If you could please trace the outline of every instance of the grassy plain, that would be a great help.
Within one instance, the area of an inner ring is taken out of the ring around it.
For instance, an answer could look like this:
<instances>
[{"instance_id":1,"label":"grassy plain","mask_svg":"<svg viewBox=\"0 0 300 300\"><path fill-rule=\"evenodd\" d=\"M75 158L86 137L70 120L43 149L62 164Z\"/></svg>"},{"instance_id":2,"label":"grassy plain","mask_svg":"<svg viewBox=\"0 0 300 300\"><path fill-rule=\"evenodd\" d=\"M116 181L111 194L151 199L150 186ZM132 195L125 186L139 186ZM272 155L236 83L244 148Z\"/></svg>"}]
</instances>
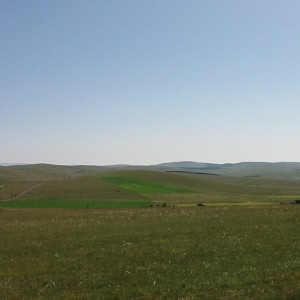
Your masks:
<instances>
[{"instance_id":1,"label":"grassy plain","mask_svg":"<svg viewBox=\"0 0 300 300\"><path fill-rule=\"evenodd\" d=\"M0 208L70 208L68 209L79 208L122 208L143 207L147 207L151 204L147 201L141 200L108 200L104 201L84 200L73 201L49 200L16 200L10 201L0 203Z\"/></svg>"},{"instance_id":2,"label":"grassy plain","mask_svg":"<svg viewBox=\"0 0 300 300\"><path fill-rule=\"evenodd\" d=\"M101 179L99 175L87 175L72 178L47 181L37 188L26 193L21 199L33 200L31 199L40 200L58 200L65 201L99 200L130 199L147 199L143 196L127 189L122 188Z\"/></svg>"},{"instance_id":3,"label":"grassy plain","mask_svg":"<svg viewBox=\"0 0 300 300\"><path fill-rule=\"evenodd\" d=\"M63 166L44 164L34 164L32 165L2 166L0 166L0 199L8 199L14 197L27 188L28 188L39 182L52 180L59 179L65 179L97 173L108 170L110 170L104 167L92 166Z\"/></svg>"},{"instance_id":4,"label":"grassy plain","mask_svg":"<svg viewBox=\"0 0 300 300\"><path fill-rule=\"evenodd\" d=\"M300 248L298 228L300 213L300 205L283 205L300 198L300 182L296 179L225 176L210 176L198 174L178 174L145 170L113 170L109 168L83 166L75 167L36 165L33 166L0 167L0 199L7 199L14 196L39 182L43 183L28 191L16 200L0 203L0 299L300 299ZM196 207L199 202L204 203L206 207ZM156 206L165 202L168 207Z\"/></svg>"},{"instance_id":5,"label":"grassy plain","mask_svg":"<svg viewBox=\"0 0 300 300\"><path fill-rule=\"evenodd\" d=\"M49 207L61 207L60 205L54 206L55 201L92 201L106 202L110 200L119 201L127 200L129 203L133 200L139 200L143 207L145 202L150 203L164 202L169 205L205 203L245 203L250 202L273 203L290 203L296 199L300 199L300 182L296 180L270 179L264 178L250 178L227 176L207 176L203 175L199 176L176 174L156 171L128 170L112 170L104 172L80 176L75 172L76 176L61 177L52 179L45 179L41 185L29 191L17 200L29 200L54 201ZM4 199L8 199L12 193L15 195L16 185L19 192L36 183L38 176L28 175L26 178L18 177L14 180L2 173L0 177L2 188L0 186L0 198ZM65 205L70 208L70 203ZM0 207L3 206L0 202Z\"/></svg>"},{"instance_id":6,"label":"grassy plain","mask_svg":"<svg viewBox=\"0 0 300 300\"><path fill-rule=\"evenodd\" d=\"M288 180L260 178L252 178L217 176L191 176L152 171L117 171L110 173L109 181L117 186L128 189L152 200L166 202L170 204L196 203L199 202L207 203L216 202L260 202L283 203L288 203L300 197L300 182L297 180ZM106 173L103 173L102 179L107 180Z\"/></svg>"},{"instance_id":7,"label":"grassy plain","mask_svg":"<svg viewBox=\"0 0 300 300\"><path fill-rule=\"evenodd\" d=\"M296 205L275 205L271 206L232 207L172 208L164 207L121 209L33 210L0 210L0 299L7 299L296 299L300 298L300 252L299 235L300 207Z\"/></svg>"},{"instance_id":8,"label":"grassy plain","mask_svg":"<svg viewBox=\"0 0 300 300\"><path fill-rule=\"evenodd\" d=\"M237 194L237 193L253 195L253 189L243 189L248 185L256 188L260 187L264 189L268 187L274 190L274 195L282 192L282 189L290 188L290 195L299 195L299 188L300 170L299 163L280 163L276 164L260 163L241 163L230 166L213 169L189 168L175 168L163 166L64 166L44 164L9 166L0 166L0 200L7 199L14 197L27 188L41 181L64 180L76 177L102 173L103 177L116 176L124 176L122 172L116 175L120 170L131 170L123 172L131 172L131 177L141 178L144 180L160 181L165 179L160 176L165 171L170 172L189 172L184 175L190 175L189 177L199 178L203 182L198 186L202 189L210 191L215 188L220 192ZM186 185L186 180L178 180L174 179L167 180L167 186L171 182L176 183L172 188L177 188L191 190L191 184ZM211 172L223 176L208 176L196 174L205 172ZM266 192L270 195L270 191L256 191L254 194L260 195ZM296 188L297 192L292 192L292 185ZM151 174L146 172L141 170L155 171ZM180 176L184 178L189 176Z\"/></svg>"}]
</instances>

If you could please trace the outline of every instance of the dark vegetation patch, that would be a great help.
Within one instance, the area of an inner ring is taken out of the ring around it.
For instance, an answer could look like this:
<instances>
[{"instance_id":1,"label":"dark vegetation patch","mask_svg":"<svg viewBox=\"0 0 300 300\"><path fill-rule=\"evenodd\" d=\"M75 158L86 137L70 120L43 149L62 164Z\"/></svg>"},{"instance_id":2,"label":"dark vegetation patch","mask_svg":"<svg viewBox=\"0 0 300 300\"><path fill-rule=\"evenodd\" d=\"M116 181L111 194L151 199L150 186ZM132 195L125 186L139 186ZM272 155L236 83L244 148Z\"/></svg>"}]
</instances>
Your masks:
<instances>
[{"instance_id":1,"label":"dark vegetation patch","mask_svg":"<svg viewBox=\"0 0 300 300\"><path fill-rule=\"evenodd\" d=\"M184 171L180 171L174 170L176 171L164 171L167 173L175 173L190 174L206 175L211 176L219 176L221 175L212 173L198 172Z\"/></svg>"},{"instance_id":2,"label":"dark vegetation patch","mask_svg":"<svg viewBox=\"0 0 300 300\"><path fill-rule=\"evenodd\" d=\"M299 204L300 206L300 200L295 200L295 201L290 204Z\"/></svg>"}]
</instances>

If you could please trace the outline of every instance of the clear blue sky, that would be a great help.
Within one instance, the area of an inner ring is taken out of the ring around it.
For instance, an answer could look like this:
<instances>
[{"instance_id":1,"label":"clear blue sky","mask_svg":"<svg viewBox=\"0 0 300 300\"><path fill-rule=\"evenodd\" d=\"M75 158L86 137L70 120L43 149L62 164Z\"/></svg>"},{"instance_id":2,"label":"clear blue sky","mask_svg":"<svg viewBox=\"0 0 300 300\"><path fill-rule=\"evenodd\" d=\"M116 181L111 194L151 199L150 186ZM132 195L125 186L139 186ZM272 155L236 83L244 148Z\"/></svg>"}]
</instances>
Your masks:
<instances>
[{"instance_id":1,"label":"clear blue sky","mask_svg":"<svg viewBox=\"0 0 300 300\"><path fill-rule=\"evenodd\" d=\"M117 163L148 164L172 161L191 160L206 162L268 161L300 161L300 1L254 0L208 0L204 1L152 0L136 0L66 1L57 0L29 1L1 0L0 8L0 162L9 162L73 164L113 164Z\"/></svg>"}]
</instances>

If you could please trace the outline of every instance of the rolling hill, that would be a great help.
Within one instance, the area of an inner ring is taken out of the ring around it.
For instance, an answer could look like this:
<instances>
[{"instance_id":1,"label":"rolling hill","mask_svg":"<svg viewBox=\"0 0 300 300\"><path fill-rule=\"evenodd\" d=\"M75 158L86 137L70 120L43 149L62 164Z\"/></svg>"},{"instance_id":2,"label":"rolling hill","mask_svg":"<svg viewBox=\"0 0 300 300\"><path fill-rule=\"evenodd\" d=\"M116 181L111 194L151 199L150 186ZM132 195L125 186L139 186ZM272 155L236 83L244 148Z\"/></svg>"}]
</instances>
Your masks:
<instances>
[{"instance_id":1,"label":"rolling hill","mask_svg":"<svg viewBox=\"0 0 300 300\"><path fill-rule=\"evenodd\" d=\"M232 176L224 175L214 176L187 171L187 173L176 173L177 168L160 170L126 169L122 165L121 169L108 167L78 166L57 166L41 165L31 165L4 167L0 167L0 200L13 199L20 193L28 188L40 183L41 184L19 196L18 201L98 201L103 202L112 201L142 201L139 203L161 203L165 202L171 205L180 204L213 203L255 202L266 203L289 203L293 200L300 198L300 181L292 178L284 179L280 176L272 178L254 176ZM253 165L256 171L260 167L265 173L267 166ZM241 163L240 166L233 166L221 168L221 169L246 167ZM273 174L278 166L271 165ZM219 170L214 168L214 172Z\"/></svg>"}]
</instances>

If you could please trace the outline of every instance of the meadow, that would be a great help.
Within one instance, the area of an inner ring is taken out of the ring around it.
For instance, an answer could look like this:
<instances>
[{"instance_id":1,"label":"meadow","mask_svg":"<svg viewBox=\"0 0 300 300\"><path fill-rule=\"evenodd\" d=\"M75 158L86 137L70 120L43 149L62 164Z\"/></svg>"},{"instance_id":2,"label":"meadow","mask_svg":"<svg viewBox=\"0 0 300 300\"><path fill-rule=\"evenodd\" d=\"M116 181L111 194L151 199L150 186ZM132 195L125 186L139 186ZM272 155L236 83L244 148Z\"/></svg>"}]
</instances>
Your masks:
<instances>
[{"instance_id":1,"label":"meadow","mask_svg":"<svg viewBox=\"0 0 300 300\"><path fill-rule=\"evenodd\" d=\"M53 174L54 170L46 168L43 173L48 175L38 181L38 175L30 172L25 178L20 175L16 177L1 175L0 199L12 199L21 192L39 183L39 185L23 194L9 204L5 202L0 202L0 207L17 207L17 205L30 207L30 203L35 207L69 207L85 207L84 204L80 205L76 202L94 201L104 203L111 201L115 203L123 203L120 207L124 207L124 203L128 202L127 207L131 207L133 202L139 202L143 208L146 202L150 205L166 203L168 205L195 205L200 202L204 204L215 203L289 203L300 198L300 182L295 179L291 180L263 178L250 178L231 176L215 176L176 174L156 171L142 170L109 170L94 174L80 175L76 172L71 176L65 177L65 169L55 177ZM93 207L111 207L107 204L94 204ZM60 204L59 201L65 202L69 200L70 204ZM42 201L41 206L37 205L37 201ZM20 203L27 200L27 204ZM50 200L52 203L47 204Z\"/></svg>"},{"instance_id":2,"label":"meadow","mask_svg":"<svg viewBox=\"0 0 300 300\"><path fill-rule=\"evenodd\" d=\"M149 202L140 200L119 200L99 201L87 200L71 201L49 200L14 200L12 201L4 202L0 203L0 207L5 208L75 208L73 209L82 208L121 208L142 207L147 207L150 205Z\"/></svg>"},{"instance_id":3,"label":"meadow","mask_svg":"<svg viewBox=\"0 0 300 300\"><path fill-rule=\"evenodd\" d=\"M88 167L66 167L37 165L32 167L4 168L5 172L0 172L0 199L10 200L0 202L0 299L300 299L300 238L298 230L300 217L300 205L289 204L300 198L300 183L296 178L290 179L231 176L215 176L200 174L180 174L151 170L119 170ZM196 207L199 202L205 206Z\"/></svg>"},{"instance_id":4,"label":"meadow","mask_svg":"<svg viewBox=\"0 0 300 300\"><path fill-rule=\"evenodd\" d=\"M5 209L0 211L0 231L1 235L0 254L0 299L7 299L296 299L300 298L300 252L299 235L300 207L296 205L274 205L270 206L194 207L163 207L119 209L43 209Z\"/></svg>"}]
</instances>

